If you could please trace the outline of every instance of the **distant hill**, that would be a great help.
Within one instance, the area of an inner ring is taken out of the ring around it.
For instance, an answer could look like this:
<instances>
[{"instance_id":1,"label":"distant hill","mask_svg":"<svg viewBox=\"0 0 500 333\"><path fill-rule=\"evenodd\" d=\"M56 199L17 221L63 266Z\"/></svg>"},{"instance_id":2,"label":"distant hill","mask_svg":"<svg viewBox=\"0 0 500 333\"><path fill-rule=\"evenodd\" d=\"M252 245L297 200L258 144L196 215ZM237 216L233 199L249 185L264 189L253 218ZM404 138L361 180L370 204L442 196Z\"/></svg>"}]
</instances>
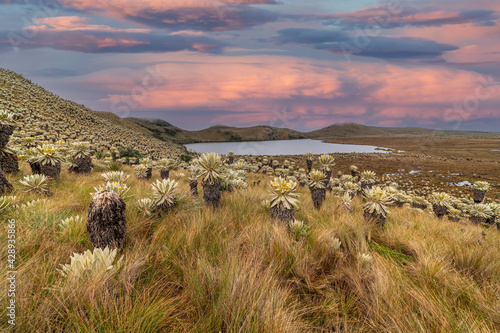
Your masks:
<instances>
[{"instance_id":1,"label":"distant hill","mask_svg":"<svg viewBox=\"0 0 500 333\"><path fill-rule=\"evenodd\" d=\"M279 128L268 126L259 126L240 128L218 125L199 131L189 131L181 129L165 121L157 119L151 120L147 119L129 118L125 119L129 121L141 126L154 134L158 138L179 143L208 142L228 142L251 141L279 140L298 139L307 138L306 134L294 130Z\"/></svg>"},{"instance_id":2,"label":"distant hill","mask_svg":"<svg viewBox=\"0 0 500 333\"><path fill-rule=\"evenodd\" d=\"M368 126L351 123L345 124L336 124L314 131L306 133L309 138L332 137L347 137L370 136L383 136L406 135L429 135L437 133L438 131L429 129L409 127L401 128L380 127Z\"/></svg>"},{"instance_id":3,"label":"distant hill","mask_svg":"<svg viewBox=\"0 0 500 333\"><path fill-rule=\"evenodd\" d=\"M122 146L130 146L147 156L156 157L176 157L181 153L185 151L184 147L174 143L160 140L153 133L141 126L108 112L96 112L74 102L63 99L25 78L11 71L0 68L0 109L8 110L17 114L20 125L13 135L14 140L21 140L25 137L32 137L39 142L44 141L54 142L61 140L69 142L74 141L90 141L92 149L105 151Z\"/></svg>"},{"instance_id":4,"label":"distant hill","mask_svg":"<svg viewBox=\"0 0 500 333\"><path fill-rule=\"evenodd\" d=\"M416 137L420 136L425 137L439 137L451 139L456 138L462 138L466 137L471 139L478 138L496 138L500 137L500 132L461 131L441 130L413 127L382 127L368 126L352 123L347 123L345 124L336 124L314 131L306 133L304 134L309 138L313 139L332 138L344 138L367 137Z\"/></svg>"},{"instance_id":5,"label":"distant hill","mask_svg":"<svg viewBox=\"0 0 500 333\"><path fill-rule=\"evenodd\" d=\"M217 125L203 130L195 131L188 131L177 127L163 120L154 119L125 118L128 122L138 125L158 138L162 140L172 141L176 143L221 142L255 141L278 140L301 139L345 138L364 137L389 137L398 136L402 137L415 136L429 136L460 137L464 136L471 137L479 137L490 136L494 133L482 132L445 131L413 127L382 127L368 126L352 123L340 124L336 124L317 130L309 132L302 132L284 128L279 128L268 126L262 126L246 127L240 128L221 125Z\"/></svg>"}]
</instances>

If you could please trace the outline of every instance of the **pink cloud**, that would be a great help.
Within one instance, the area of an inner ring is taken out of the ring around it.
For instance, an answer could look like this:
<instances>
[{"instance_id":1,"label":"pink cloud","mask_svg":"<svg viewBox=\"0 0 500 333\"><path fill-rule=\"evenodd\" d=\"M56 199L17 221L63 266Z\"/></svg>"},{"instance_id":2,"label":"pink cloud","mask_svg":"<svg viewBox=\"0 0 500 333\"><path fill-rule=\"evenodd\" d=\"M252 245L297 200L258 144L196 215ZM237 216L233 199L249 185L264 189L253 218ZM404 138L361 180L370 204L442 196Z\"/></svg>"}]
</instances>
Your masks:
<instances>
[{"instance_id":1,"label":"pink cloud","mask_svg":"<svg viewBox=\"0 0 500 333\"><path fill-rule=\"evenodd\" d=\"M35 19L34 22L35 26L28 27L27 29L33 29L49 31L96 31L117 32L140 33L147 33L152 31L149 29L123 29L113 28L109 26L105 25L99 25L89 24L90 19L82 17L74 16L61 16L57 17L52 17Z\"/></svg>"},{"instance_id":2,"label":"pink cloud","mask_svg":"<svg viewBox=\"0 0 500 333\"><path fill-rule=\"evenodd\" d=\"M212 119L212 123L221 123L245 125L252 123L265 124L277 119L275 109L286 109L285 116L279 116L279 121L287 123L289 127L317 128L319 123L328 124L334 121L353 121L386 124L400 124L406 119L417 121L443 121L443 111L463 102L468 97L474 98L478 88L484 94L487 88L481 88L481 80L476 73L438 66L426 67L417 66L407 67L377 63L369 64L333 64L329 62L314 61L282 56L247 56L211 59L209 62L192 53L177 54L175 59L181 60L158 64L163 80L161 85L146 91L146 96L138 100L137 110L203 110L207 112L217 111ZM98 109L108 109L112 101L124 95L130 96L134 83L127 83L130 78L136 83L141 81L139 73L106 70L99 73L100 78L94 80L93 84L101 87L101 91L115 91L98 102ZM482 117L500 117L495 106L500 102L500 89L494 89L485 100L481 100L478 108L468 115L466 119L478 119ZM221 110L227 110L226 114L216 113Z\"/></svg>"},{"instance_id":3,"label":"pink cloud","mask_svg":"<svg viewBox=\"0 0 500 333\"><path fill-rule=\"evenodd\" d=\"M240 30L250 27L276 21L279 14L257 7L250 6L256 4L260 5L265 4L273 5L278 3L274 0L225 0L221 1L213 0L170 0L166 1L154 0L131 1L126 0L93 1L85 0L76 0L63 2L63 7L79 10L94 15L109 17L132 22L145 26L149 26L157 28L167 28L173 30L189 30L212 31Z\"/></svg>"}]
</instances>

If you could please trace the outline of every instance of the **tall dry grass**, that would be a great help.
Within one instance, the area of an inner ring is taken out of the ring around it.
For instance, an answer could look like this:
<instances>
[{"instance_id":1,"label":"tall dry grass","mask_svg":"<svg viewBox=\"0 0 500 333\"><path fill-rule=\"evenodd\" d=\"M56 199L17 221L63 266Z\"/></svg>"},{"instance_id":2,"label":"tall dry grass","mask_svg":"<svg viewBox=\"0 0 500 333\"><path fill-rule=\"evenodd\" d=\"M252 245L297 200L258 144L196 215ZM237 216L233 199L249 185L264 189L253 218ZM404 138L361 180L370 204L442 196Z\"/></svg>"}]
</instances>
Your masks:
<instances>
[{"instance_id":1,"label":"tall dry grass","mask_svg":"<svg viewBox=\"0 0 500 333\"><path fill-rule=\"evenodd\" d=\"M53 183L54 196L25 209L18 209L10 216L17 220L17 332L499 332L500 327L500 234L495 230L449 222L409 208L393 208L384 231L364 222L360 199L355 199L352 212L343 210L339 199L329 194L321 210L314 209L308 190L302 187L301 209L294 215L311 227L305 237L295 236L284 225L271 221L268 210L260 202L267 197L265 176L250 174L249 185L260 179L264 181L245 190L223 194L220 208L215 210L204 206L202 199L190 199L187 178L180 179L180 189L184 197L173 211L159 219L144 216L137 211L136 200L150 194L150 183L160 176L155 174L151 182L130 178L128 184L131 188L127 200L127 241L123 251L124 265L116 274L92 278L84 283L66 283L56 269L69 262L73 252L81 253L92 248L84 223L62 230L58 225L63 218L80 214L85 219L93 188L101 183L100 171L84 177L63 172L61 179ZM3 272L7 271L7 255L4 249L0 266ZM20 202L26 202L37 198L17 192ZM24 165L21 174L9 178L14 185L28 170ZM7 233L6 216L1 216L3 232ZM342 243L338 250L333 246L335 237ZM0 246L6 250L6 238L2 237ZM5 318L5 306L1 306L0 315ZM2 320L2 330L10 326Z\"/></svg>"}]
</instances>

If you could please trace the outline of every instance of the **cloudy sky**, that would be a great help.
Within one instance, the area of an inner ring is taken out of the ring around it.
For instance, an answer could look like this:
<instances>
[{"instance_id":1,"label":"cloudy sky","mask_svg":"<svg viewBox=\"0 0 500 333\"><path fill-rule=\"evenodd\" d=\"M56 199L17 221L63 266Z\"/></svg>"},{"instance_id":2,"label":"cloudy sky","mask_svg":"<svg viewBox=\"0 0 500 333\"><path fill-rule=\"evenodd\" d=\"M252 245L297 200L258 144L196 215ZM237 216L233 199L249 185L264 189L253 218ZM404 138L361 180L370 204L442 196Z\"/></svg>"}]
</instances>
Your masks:
<instances>
[{"instance_id":1,"label":"cloudy sky","mask_svg":"<svg viewBox=\"0 0 500 333\"><path fill-rule=\"evenodd\" d=\"M110 111L122 116L160 118L186 129L200 129L216 124L243 126L261 124L305 130L313 130L336 123L352 122L380 126L414 126L447 129L500 130L500 0L392 0L388 1L366 0L335 1L331 0L116 0L99 1L79 0L0 0L0 66L20 73L62 97L73 100L95 110Z\"/></svg>"}]
</instances>

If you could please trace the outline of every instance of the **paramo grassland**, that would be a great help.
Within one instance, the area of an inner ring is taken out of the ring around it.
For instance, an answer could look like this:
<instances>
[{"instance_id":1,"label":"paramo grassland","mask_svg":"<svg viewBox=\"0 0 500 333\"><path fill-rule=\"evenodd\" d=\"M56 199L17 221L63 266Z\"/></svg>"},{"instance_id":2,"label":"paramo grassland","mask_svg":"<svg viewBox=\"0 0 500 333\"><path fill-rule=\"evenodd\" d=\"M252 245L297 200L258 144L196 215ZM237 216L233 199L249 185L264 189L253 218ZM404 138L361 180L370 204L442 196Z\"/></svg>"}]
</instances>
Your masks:
<instances>
[{"instance_id":1,"label":"paramo grassland","mask_svg":"<svg viewBox=\"0 0 500 333\"><path fill-rule=\"evenodd\" d=\"M500 330L500 234L491 222L492 214L480 222L471 218L472 201L458 200L439 192L425 198L397 188L397 184L385 183L375 174L351 167L352 173L337 178L333 159L328 156L308 156L313 171L309 174L306 165L276 164L272 158L244 161L232 156L206 156L188 163L142 159L136 167L92 157L93 170L87 174L67 171L69 164L62 160L61 175L34 185L26 179L33 173L28 163L21 161L20 172L5 177L15 189L2 197L1 219L14 218L17 224L17 331L22 332L426 332L494 332ZM125 204L126 229L123 246L114 251L95 249L86 226L93 193L103 193L107 188L119 194ZM212 204L213 197L203 199L202 185L210 185L210 177L219 184L220 202ZM293 218L281 220L282 215L271 215L272 203L286 210L283 202L292 202ZM313 200L314 188L325 194L319 206ZM6 272L7 258L3 250L1 267ZM443 208L447 210L443 218L435 217ZM2 248L7 248L6 239L2 237ZM334 172L328 183L325 174ZM196 180L197 197L192 191Z\"/></svg>"}]
</instances>

